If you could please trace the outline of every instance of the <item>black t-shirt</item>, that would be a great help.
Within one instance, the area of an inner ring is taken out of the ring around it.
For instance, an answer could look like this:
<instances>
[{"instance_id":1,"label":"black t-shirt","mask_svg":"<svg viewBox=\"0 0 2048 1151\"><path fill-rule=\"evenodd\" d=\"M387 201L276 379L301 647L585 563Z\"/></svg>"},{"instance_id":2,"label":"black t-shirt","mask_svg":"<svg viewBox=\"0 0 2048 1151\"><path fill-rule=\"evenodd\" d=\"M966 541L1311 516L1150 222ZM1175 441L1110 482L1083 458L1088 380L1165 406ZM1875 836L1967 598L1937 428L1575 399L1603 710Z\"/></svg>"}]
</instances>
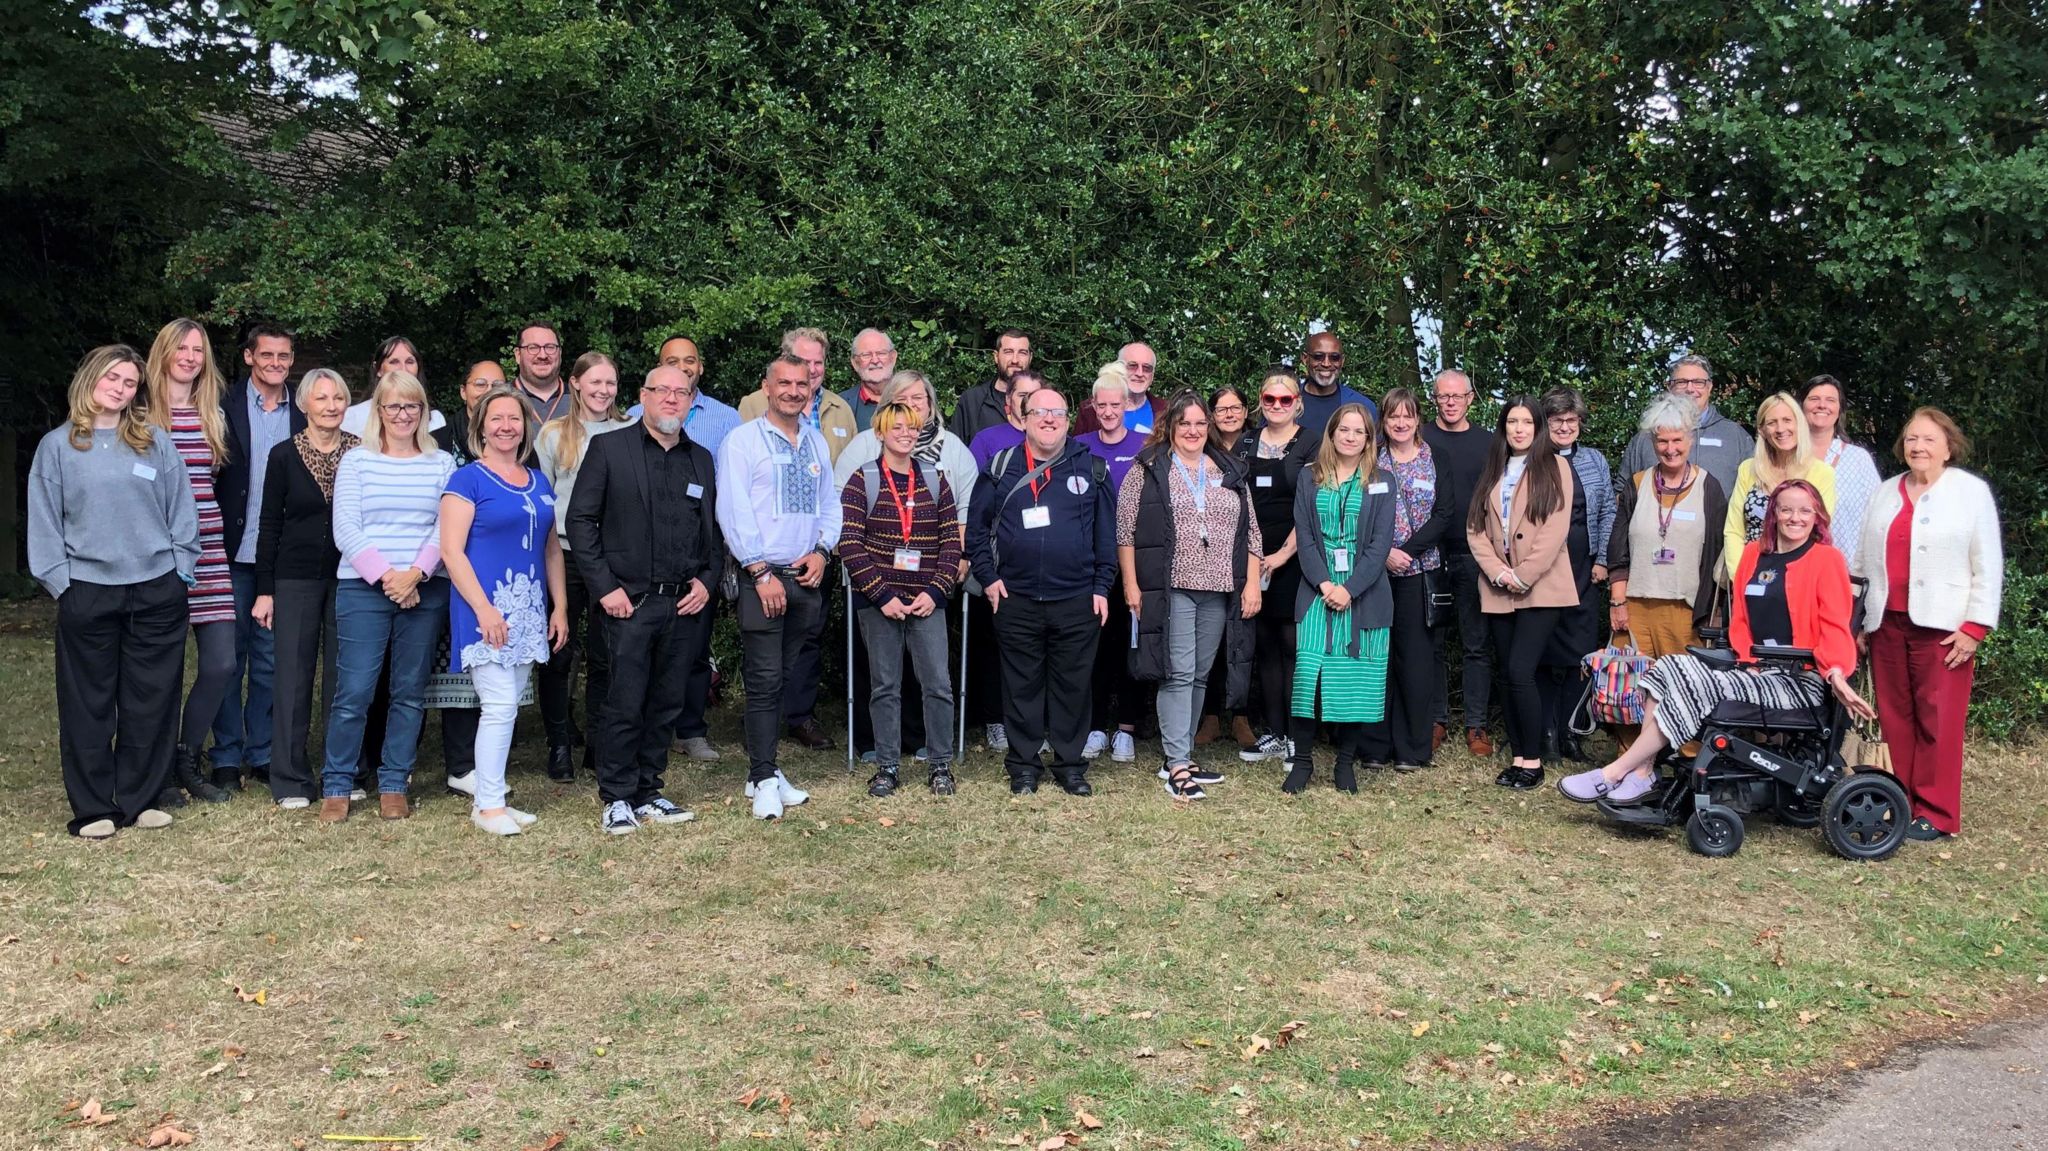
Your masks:
<instances>
[{"instance_id":1,"label":"black t-shirt","mask_svg":"<svg viewBox=\"0 0 2048 1151\"><path fill-rule=\"evenodd\" d=\"M1791 551L1760 554L1756 568L1742 592L1747 609L1753 646L1794 646L1794 638L1786 591L1786 568L1807 553L1814 541L1810 540Z\"/></svg>"},{"instance_id":2,"label":"black t-shirt","mask_svg":"<svg viewBox=\"0 0 2048 1151\"><path fill-rule=\"evenodd\" d=\"M1453 432L1444 430L1433 420L1422 425L1422 437L1431 449L1440 485L1447 485L1455 515L1453 530L1444 533L1439 547L1446 553L1465 554L1469 552L1464 526L1480 478L1484 473L1494 434L1475 424L1469 424L1464 431Z\"/></svg>"}]
</instances>

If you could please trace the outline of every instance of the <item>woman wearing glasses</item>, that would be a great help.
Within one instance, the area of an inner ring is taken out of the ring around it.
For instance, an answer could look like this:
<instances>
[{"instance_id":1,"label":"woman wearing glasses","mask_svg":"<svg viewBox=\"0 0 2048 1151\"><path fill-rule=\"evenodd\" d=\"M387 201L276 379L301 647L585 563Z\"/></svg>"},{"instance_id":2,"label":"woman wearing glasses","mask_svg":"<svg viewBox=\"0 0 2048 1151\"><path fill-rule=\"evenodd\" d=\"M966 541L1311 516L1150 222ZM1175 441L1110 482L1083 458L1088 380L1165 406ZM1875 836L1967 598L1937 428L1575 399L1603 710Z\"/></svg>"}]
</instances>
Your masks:
<instances>
[{"instance_id":1,"label":"woman wearing glasses","mask_svg":"<svg viewBox=\"0 0 2048 1151\"><path fill-rule=\"evenodd\" d=\"M1303 470L1315 457L1321 435L1300 423L1300 382L1289 369L1277 365L1267 370L1257 390L1262 423L1256 432L1238 440L1234 454L1248 475L1247 483L1265 550L1258 572L1264 591L1255 629L1255 665L1254 696L1262 730L1239 753L1246 762L1285 758L1288 752L1286 735L1295 658L1295 595L1300 579L1294 518L1295 487Z\"/></svg>"},{"instance_id":2,"label":"woman wearing glasses","mask_svg":"<svg viewBox=\"0 0 2048 1151\"><path fill-rule=\"evenodd\" d=\"M1438 673L1429 623L1431 590L1448 597L1438 542L1455 529L1457 517L1448 482L1440 482L1434 454L1422 437L1419 398L1407 388L1396 388L1382 397L1383 442L1378 455L1379 472L1392 487L1395 500L1393 543L1384 560L1393 601L1384 720L1366 725L1359 741L1359 755L1368 767L1389 766L1407 773L1430 765L1433 756L1432 717Z\"/></svg>"},{"instance_id":3,"label":"woman wearing glasses","mask_svg":"<svg viewBox=\"0 0 2048 1151\"><path fill-rule=\"evenodd\" d=\"M447 613L448 581L434 578L440 559L438 532L440 497L453 470L453 459L435 447L425 428L426 394L416 376L396 370L382 377L370 398L375 413L360 446L343 455L334 484L334 541L341 554L336 595L337 685L327 724L320 821L346 821L367 719L379 677L389 663L390 695L377 771L381 814L388 819L406 818L411 813L405 793L415 760L427 680Z\"/></svg>"},{"instance_id":4,"label":"woman wearing glasses","mask_svg":"<svg viewBox=\"0 0 2048 1151\"><path fill-rule=\"evenodd\" d=\"M1237 386L1225 384L1210 398L1209 409L1212 444L1232 458L1241 458L1240 447L1252 439L1256 433L1247 430L1248 398ZM1207 676L1204 696L1205 708L1195 741L1199 745L1213 744L1221 735L1227 684L1227 659L1220 648ZM1231 734L1241 753L1252 748L1257 739L1243 710L1232 712Z\"/></svg>"},{"instance_id":5,"label":"woman wearing glasses","mask_svg":"<svg viewBox=\"0 0 2048 1151\"><path fill-rule=\"evenodd\" d=\"M1548 432L1558 456L1570 462L1575 482L1566 552L1580 603L1563 611L1542 659L1538 685L1543 701L1546 750L1554 749L1558 758L1581 762L1583 755L1568 721L1579 697L1569 686L1579 682L1579 661L1599 645L1598 587L1608 579L1607 558L1615 506L1610 466L1602 453L1580 441L1582 427L1590 412L1583 397L1574 389L1559 386L1540 398Z\"/></svg>"}]
</instances>

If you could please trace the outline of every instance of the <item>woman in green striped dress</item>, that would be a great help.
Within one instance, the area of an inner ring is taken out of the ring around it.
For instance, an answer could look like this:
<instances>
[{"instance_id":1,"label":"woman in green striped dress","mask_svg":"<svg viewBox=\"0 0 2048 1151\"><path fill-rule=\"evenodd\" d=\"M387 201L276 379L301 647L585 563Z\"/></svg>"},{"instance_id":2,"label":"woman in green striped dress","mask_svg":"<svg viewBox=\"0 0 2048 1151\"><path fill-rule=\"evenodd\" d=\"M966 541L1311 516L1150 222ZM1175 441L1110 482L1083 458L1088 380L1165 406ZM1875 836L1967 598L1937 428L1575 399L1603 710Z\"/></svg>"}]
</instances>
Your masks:
<instances>
[{"instance_id":1,"label":"woman in green striped dress","mask_svg":"<svg viewBox=\"0 0 2048 1151\"><path fill-rule=\"evenodd\" d=\"M1386 670L1393 605L1384 562L1393 541L1396 500L1387 477L1377 471L1377 434L1372 418L1362 404L1343 404L1329 419L1316 459L1304 471L1309 483L1297 483L1294 508L1301 582L1296 595L1297 651L1290 712L1290 770L1281 788L1290 795L1304 791L1313 774L1312 742L1318 718L1333 725L1339 745L1334 780L1339 791L1356 792L1353 766L1362 726L1384 718Z\"/></svg>"}]
</instances>

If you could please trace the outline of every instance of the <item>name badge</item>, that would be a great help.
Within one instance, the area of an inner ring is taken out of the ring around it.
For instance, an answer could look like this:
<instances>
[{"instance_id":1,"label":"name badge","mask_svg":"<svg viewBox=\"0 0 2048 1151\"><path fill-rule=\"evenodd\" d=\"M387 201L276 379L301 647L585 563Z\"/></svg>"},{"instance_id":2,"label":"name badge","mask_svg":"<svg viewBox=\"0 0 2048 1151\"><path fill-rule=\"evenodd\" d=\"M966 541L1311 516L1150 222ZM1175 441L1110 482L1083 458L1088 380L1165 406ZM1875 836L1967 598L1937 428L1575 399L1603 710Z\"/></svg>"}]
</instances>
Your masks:
<instances>
[{"instance_id":1,"label":"name badge","mask_svg":"<svg viewBox=\"0 0 2048 1151\"><path fill-rule=\"evenodd\" d=\"M1273 486L1273 477L1269 475L1262 475L1255 478L1255 486L1259 488L1269 488Z\"/></svg>"},{"instance_id":2,"label":"name badge","mask_svg":"<svg viewBox=\"0 0 2048 1151\"><path fill-rule=\"evenodd\" d=\"M1657 565L1671 565L1676 563L1676 554L1673 549L1667 547L1657 549L1653 556L1653 563Z\"/></svg>"},{"instance_id":3,"label":"name badge","mask_svg":"<svg viewBox=\"0 0 2048 1151\"><path fill-rule=\"evenodd\" d=\"M1220 489L1223 485L1223 481L1221 477L1214 477L1209 480L1208 485L1211 489Z\"/></svg>"},{"instance_id":4,"label":"name badge","mask_svg":"<svg viewBox=\"0 0 2048 1151\"><path fill-rule=\"evenodd\" d=\"M138 462L133 465L132 474L146 481L153 481L157 476L157 471L154 467L147 464Z\"/></svg>"},{"instance_id":5,"label":"name badge","mask_svg":"<svg viewBox=\"0 0 2048 1151\"><path fill-rule=\"evenodd\" d=\"M1050 509L1043 506L1034 506L1023 509L1022 520L1023 526L1027 529L1042 529L1050 526Z\"/></svg>"},{"instance_id":6,"label":"name badge","mask_svg":"<svg viewBox=\"0 0 2048 1151\"><path fill-rule=\"evenodd\" d=\"M844 438L848 436L848 430L842 427L835 427L831 429L832 433L835 437Z\"/></svg>"},{"instance_id":7,"label":"name badge","mask_svg":"<svg viewBox=\"0 0 2048 1151\"><path fill-rule=\"evenodd\" d=\"M1767 590L1766 585L1758 583L1753 583L1746 586L1745 590L1745 594L1749 596L1762 596L1766 594Z\"/></svg>"},{"instance_id":8,"label":"name badge","mask_svg":"<svg viewBox=\"0 0 2048 1151\"><path fill-rule=\"evenodd\" d=\"M1426 491L1433 492L1436 486L1433 480L1427 479L1416 479L1410 484L1416 491Z\"/></svg>"},{"instance_id":9,"label":"name badge","mask_svg":"<svg viewBox=\"0 0 2048 1151\"><path fill-rule=\"evenodd\" d=\"M1350 560L1347 548L1335 548L1330 553L1332 571L1339 574L1347 573L1350 569Z\"/></svg>"},{"instance_id":10,"label":"name badge","mask_svg":"<svg viewBox=\"0 0 2048 1151\"><path fill-rule=\"evenodd\" d=\"M1695 512L1687 510L1674 510L1672 519L1682 522L1692 522L1696 520L1697 516Z\"/></svg>"},{"instance_id":11,"label":"name badge","mask_svg":"<svg viewBox=\"0 0 2048 1151\"><path fill-rule=\"evenodd\" d=\"M895 550L894 566L897 571L916 572L920 570L921 564L921 554L918 550L910 548L900 548Z\"/></svg>"},{"instance_id":12,"label":"name badge","mask_svg":"<svg viewBox=\"0 0 2048 1151\"><path fill-rule=\"evenodd\" d=\"M1698 440L1699 446L1710 447L1719 447L1723 446L1723 441L1719 438L1707 437L1703 437Z\"/></svg>"},{"instance_id":13,"label":"name badge","mask_svg":"<svg viewBox=\"0 0 2048 1151\"><path fill-rule=\"evenodd\" d=\"M553 495L543 494L540 497L540 502L546 506L553 508L557 502Z\"/></svg>"},{"instance_id":14,"label":"name badge","mask_svg":"<svg viewBox=\"0 0 2048 1151\"><path fill-rule=\"evenodd\" d=\"M703 485L696 483L691 483L686 486L686 493L689 498L701 500L704 493Z\"/></svg>"},{"instance_id":15,"label":"name badge","mask_svg":"<svg viewBox=\"0 0 2048 1151\"><path fill-rule=\"evenodd\" d=\"M1368 494L1379 495L1388 493L1389 489L1389 485L1385 482L1375 482L1368 485Z\"/></svg>"}]
</instances>

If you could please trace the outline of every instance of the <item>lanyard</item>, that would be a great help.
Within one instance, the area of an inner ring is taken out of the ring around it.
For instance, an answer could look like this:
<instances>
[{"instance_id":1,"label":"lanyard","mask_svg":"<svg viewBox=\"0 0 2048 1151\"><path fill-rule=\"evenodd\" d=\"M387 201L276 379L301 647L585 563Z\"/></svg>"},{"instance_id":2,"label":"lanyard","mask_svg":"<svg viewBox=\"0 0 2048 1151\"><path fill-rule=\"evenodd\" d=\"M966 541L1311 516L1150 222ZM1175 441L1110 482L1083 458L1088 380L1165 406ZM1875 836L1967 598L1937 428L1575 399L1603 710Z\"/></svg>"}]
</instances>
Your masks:
<instances>
[{"instance_id":1,"label":"lanyard","mask_svg":"<svg viewBox=\"0 0 2048 1151\"><path fill-rule=\"evenodd\" d=\"M686 428L692 423L699 413L701 409L701 399L698 404L694 404L687 413L685 418L684 425Z\"/></svg>"},{"instance_id":2,"label":"lanyard","mask_svg":"<svg viewBox=\"0 0 2048 1151\"><path fill-rule=\"evenodd\" d=\"M1027 466L1027 475L1032 475L1037 472L1038 464L1034 457L1028 442L1024 449ZM1034 504L1039 503L1039 495L1041 482L1045 477L1031 478L1029 482Z\"/></svg>"},{"instance_id":3,"label":"lanyard","mask_svg":"<svg viewBox=\"0 0 2048 1151\"><path fill-rule=\"evenodd\" d=\"M1652 475L1657 507L1658 538L1661 542L1665 539L1677 508L1677 498L1682 498L1693 482L1692 476L1689 470L1686 479L1674 488L1666 488L1659 474L1653 469ZM1663 497L1668 495L1676 497L1668 508L1664 505Z\"/></svg>"},{"instance_id":4,"label":"lanyard","mask_svg":"<svg viewBox=\"0 0 2048 1151\"><path fill-rule=\"evenodd\" d=\"M891 471L884 465L880 469L898 509L898 517L901 524L903 541L908 545L912 534L913 512L916 478L914 462L913 469L907 476L907 494L897 490Z\"/></svg>"},{"instance_id":5,"label":"lanyard","mask_svg":"<svg viewBox=\"0 0 2048 1151\"><path fill-rule=\"evenodd\" d=\"M1196 469L1191 473L1176 453L1171 460L1190 490L1192 502L1195 508L1202 547L1208 547L1209 541L1206 508L1207 489L1206 484L1207 460L1205 454L1198 462Z\"/></svg>"}]
</instances>

